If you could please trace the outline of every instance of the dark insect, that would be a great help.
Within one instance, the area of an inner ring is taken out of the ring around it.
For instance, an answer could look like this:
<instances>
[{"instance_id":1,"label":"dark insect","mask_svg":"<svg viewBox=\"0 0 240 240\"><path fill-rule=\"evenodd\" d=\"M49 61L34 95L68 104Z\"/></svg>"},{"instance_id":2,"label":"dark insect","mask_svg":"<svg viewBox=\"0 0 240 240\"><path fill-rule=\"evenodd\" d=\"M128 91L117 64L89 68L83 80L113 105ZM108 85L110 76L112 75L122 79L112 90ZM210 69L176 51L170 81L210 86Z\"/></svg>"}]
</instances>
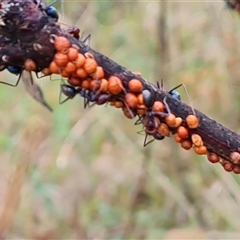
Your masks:
<instances>
[{"instance_id":1,"label":"dark insect","mask_svg":"<svg viewBox=\"0 0 240 240\"><path fill-rule=\"evenodd\" d=\"M47 14L47 15L52 18L57 22L59 18L58 12L57 12L56 8L52 6L48 6L48 8L47 6L45 10Z\"/></svg>"},{"instance_id":2,"label":"dark insect","mask_svg":"<svg viewBox=\"0 0 240 240\"><path fill-rule=\"evenodd\" d=\"M179 85L175 87L169 91L168 92L173 98L178 100L181 101L181 97L179 92L175 90L178 88L182 86L183 86L183 84L179 84Z\"/></svg>"},{"instance_id":3,"label":"dark insect","mask_svg":"<svg viewBox=\"0 0 240 240\"><path fill-rule=\"evenodd\" d=\"M156 94L154 90L155 89L144 89L142 92L143 98L143 102L144 104L147 108L146 114L136 122L142 121L140 122L143 124L145 132L145 137L143 145L144 147L155 140L155 139L160 140L164 139L164 136L163 136L157 132L157 128L159 127L160 120L159 122L158 116L160 117L164 117L168 115L168 113L158 112L154 112L152 109L154 103L156 99L155 98ZM147 141L148 134L154 137L154 139ZM167 105L166 102L165 105Z\"/></svg>"},{"instance_id":4,"label":"dark insect","mask_svg":"<svg viewBox=\"0 0 240 240\"><path fill-rule=\"evenodd\" d=\"M67 30L69 34L70 34L75 38L79 40L80 38L80 29L76 27L71 27Z\"/></svg>"},{"instance_id":5,"label":"dark insect","mask_svg":"<svg viewBox=\"0 0 240 240\"><path fill-rule=\"evenodd\" d=\"M99 105L105 104L110 98L111 95L107 94L96 94L86 89L78 88L74 88L73 86L65 84L61 84L61 92L59 98L59 103L62 104L68 100L74 98L76 94L80 94L84 99L84 108L86 108L88 106L89 102L94 102ZM61 101L61 93L63 93L67 98Z\"/></svg>"},{"instance_id":6,"label":"dark insect","mask_svg":"<svg viewBox=\"0 0 240 240\"><path fill-rule=\"evenodd\" d=\"M19 75L22 71L22 67L16 66L12 66L10 65L6 67L9 72L13 74Z\"/></svg>"},{"instance_id":7,"label":"dark insect","mask_svg":"<svg viewBox=\"0 0 240 240\"><path fill-rule=\"evenodd\" d=\"M185 84L184 86L184 84L181 84L177 85L177 86L173 88L169 91L168 92L173 98L178 100L181 101L181 97L179 92L175 90L179 88L179 87L183 87L186 92ZM161 90L164 90L163 83L163 79L161 79L161 81L160 85L158 81L157 84L157 88Z\"/></svg>"},{"instance_id":8,"label":"dark insect","mask_svg":"<svg viewBox=\"0 0 240 240\"><path fill-rule=\"evenodd\" d=\"M174 90L170 90L172 91L169 91L169 94L174 98L180 101L181 99L181 97L178 91Z\"/></svg>"},{"instance_id":9,"label":"dark insect","mask_svg":"<svg viewBox=\"0 0 240 240\"><path fill-rule=\"evenodd\" d=\"M59 97L59 103L62 104L68 100L74 98L77 93L79 93L79 90L75 88L72 86L65 84L61 84L60 89L61 91ZM63 93L67 98L61 101L61 93Z\"/></svg>"},{"instance_id":10,"label":"dark insect","mask_svg":"<svg viewBox=\"0 0 240 240\"><path fill-rule=\"evenodd\" d=\"M143 98L143 102L144 104L148 109L152 107L155 101L155 93L153 89L149 90L150 89L144 89L142 92Z\"/></svg>"}]
</instances>

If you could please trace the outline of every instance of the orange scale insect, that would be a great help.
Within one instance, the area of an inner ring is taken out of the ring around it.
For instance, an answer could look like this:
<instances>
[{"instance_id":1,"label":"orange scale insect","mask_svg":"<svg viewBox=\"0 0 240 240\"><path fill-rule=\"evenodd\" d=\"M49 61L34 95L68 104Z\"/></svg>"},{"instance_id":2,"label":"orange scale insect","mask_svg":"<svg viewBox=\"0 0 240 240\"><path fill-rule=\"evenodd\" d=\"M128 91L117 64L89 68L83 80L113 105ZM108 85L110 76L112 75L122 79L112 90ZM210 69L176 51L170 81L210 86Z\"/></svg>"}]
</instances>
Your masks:
<instances>
[{"instance_id":1,"label":"orange scale insect","mask_svg":"<svg viewBox=\"0 0 240 240\"><path fill-rule=\"evenodd\" d=\"M235 164L239 164L240 162L240 153L236 152L232 152L230 155L230 157L233 163Z\"/></svg>"},{"instance_id":2,"label":"orange scale insect","mask_svg":"<svg viewBox=\"0 0 240 240\"><path fill-rule=\"evenodd\" d=\"M75 73L76 73L76 76L83 79L87 77L88 75L83 68L78 68Z\"/></svg>"},{"instance_id":3,"label":"orange scale insect","mask_svg":"<svg viewBox=\"0 0 240 240\"><path fill-rule=\"evenodd\" d=\"M181 140L181 147L185 149L186 150L188 150L192 148L192 144L191 141L187 140L183 140L182 142Z\"/></svg>"},{"instance_id":4,"label":"orange scale insect","mask_svg":"<svg viewBox=\"0 0 240 240\"><path fill-rule=\"evenodd\" d=\"M157 132L161 135L166 136L170 136L170 131L168 127L165 123L160 123L159 128L158 126Z\"/></svg>"},{"instance_id":5,"label":"orange scale insect","mask_svg":"<svg viewBox=\"0 0 240 240\"><path fill-rule=\"evenodd\" d=\"M70 47L70 42L66 37L62 36L55 36L54 34L53 42L54 40L54 45L55 49L59 52L66 52Z\"/></svg>"},{"instance_id":6,"label":"orange scale insect","mask_svg":"<svg viewBox=\"0 0 240 240\"><path fill-rule=\"evenodd\" d=\"M182 118L180 117L176 117L176 122L174 127L179 127L182 123Z\"/></svg>"},{"instance_id":7,"label":"orange scale insect","mask_svg":"<svg viewBox=\"0 0 240 240\"><path fill-rule=\"evenodd\" d=\"M138 115L142 115L146 114L147 109L145 105L141 104L138 104L137 109L137 111ZM139 97L138 100L139 102Z\"/></svg>"},{"instance_id":8,"label":"orange scale insect","mask_svg":"<svg viewBox=\"0 0 240 240\"><path fill-rule=\"evenodd\" d=\"M95 72L97 68L98 64L97 63L94 59L90 58L87 58L85 61L85 62L83 66L83 68L87 74L91 74Z\"/></svg>"},{"instance_id":9,"label":"orange scale insect","mask_svg":"<svg viewBox=\"0 0 240 240\"><path fill-rule=\"evenodd\" d=\"M127 93L124 98L125 102L130 108L135 108L133 109L137 108L138 104L138 99L136 95L132 93Z\"/></svg>"},{"instance_id":10,"label":"orange scale insect","mask_svg":"<svg viewBox=\"0 0 240 240\"><path fill-rule=\"evenodd\" d=\"M52 74L51 70L49 69L51 68L45 68L41 71L44 76L47 76Z\"/></svg>"},{"instance_id":11,"label":"orange scale insect","mask_svg":"<svg viewBox=\"0 0 240 240\"><path fill-rule=\"evenodd\" d=\"M67 53L69 61L75 61L78 57L79 52L78 51L76 48L71 47L68 49L68 53Z\"/></svg>"},{"instance_id":12,"label":"orange scale insect","mask_svg":"<svg viewBox=\"0 0 240 240\"><path fill-rule=\"evenodd\" d=\"M65 72L70 73L74 73L76 71L76 67L74 63L70 62L69 61L64 69Z\"/></svg>"},{"instance_id":13,"label":"orange scale insect","mask_svg":"<svg viewBox=\"0 0 240 240\"><path fill-rule=\"evenodd\" d=\"M158 112L163 112L164 110L164 104L160 101L155 101L153 104L152 109L153 111Z\"/></svg>"},{"instance_id":14,"label":"orange scale insect","mask_svg":"<svg viewBox=\"0 0 240 240\"><path fill-rule=\"evenodd\" d=\"M182 142L182 138L177 134L174 135L174 139L177 143L181 143Z\"/></svg>"},{"instance_id":15,"label":"orange scale insect","mask_svg":"<svg viewBox=\"0 0 240 240\"><path fill-rule=\"evenodd\" d=\"M76 60L75 59L75 64L77 68L81 68L84 64L86 59L83 54L78 53L78 56Z\"/></svg>"},{"instance_id":16,"label":"orange scale insect","mask_svg":"<svg viewBox=\"0 0 240 240\"><path fill-rule=\"evenodd\" d=\"M65 67L67 64L69 60L68 61L68 56L65 54L58 52L54 55L54 61L58 67Z\"/></svg>"},{"instance_id":17,"label":"orange scale insect","mask_svg":"<svg viewBox=\"0 0 240 240\"><path fill-rule=\"evenodd\" d=\"M102 79L101 82L100 88L101 92L105 92L104 93L108 91L108 81L106 79Z\"/></svg>"},{"instance_id":18,"label":"orange scale insect","mask_svg":"<svg viewBox=\"0 0 240 240\"><path fill-rule=\"evenodd\" d=\"M207 159L212 163L216 163L219 162L219 157L214 153L209 153L208 151L207 155Z\"/></svg>"},{"instance_id":19,"label":"orange scale insect","mask_svg":"<svg viewBox=\"0 0 240 240\"><path fill-rule=\"evenodd\" d=\"M86 89L90 89L90 81L87 79L86 79L82 81L81 84L81 88Z\"/></svg>"},{"instance_id":20,"label":"orange scale insect","mask_svg":"<svg viewBox=\"0 0 240 240\"><path fill-rule=\"evenodd\" d=\"M176 123L176 116L174 114L170 113L169 115L165 117L165 121L168 126L170 127L174 127Z\"/></svg>"},{"instance_id":21,"label":"orange scale insect","mask_svg":"<svg viewBox=\"0 0 240 240\"><path fill-rule=\"evenodd\" d=\"M127 118L132 119L136 116L136 112L131 109L128 108L124 106L123 108L122 106L122 110L124 114Z\"/></svg>"},{"instance_id":22,"label":"orange scale insect","mask_svg":"<svg viewBox=\"0 0 240 240\"><path fill-rule=\"evenodd\" d=\"M94 92L98 91L100 89L101 83L99 80L90 80L90 89Z\"/></svg>"},{"instance_id":23,"label":"orange scale insect","mask_svg":"<svg viewBox=\"0 0 240 240\"><path fill-rule=\"evenodd\" d=\"M55 62L56 61L52 61L49 66L49 71L50 69L51 73L58 74L61 72L60 68L59 68Z\"/></svg>"},{"instance_id":24,"label":"orange scale insect","mask_svg":"<svg viewBox=\"0 0 240 240\"><path fill-rule=\"evenodd\" d=\"M133 73L138 76L141 76L142 75L140 71L134 71Z\"/></svg>"},{"instance_id":25,"label":"orange scale insect","mask_svg":"<svg viewBox=\"0 0 240 240\"><path fill-rule=\"evenodd\" d=\"M138 99L139 105L143 105L143 94L142 93L138 95Z\"/></svg>"},{"instance_id":26,"label":"orange scale insect","mask_svg":"<svg viewBox=\"0 0 240 240\"><path fill-rule=\"evenodd\" d=\"M198 127L199 123L198 118L194 115L188 115L186 119L186 122L189 128L193 129Z\"/></svg>"},{"instance_id":27,"label":"orange scale insect","mask_svg":"<svg viewBox=\"0 0 240 240\"><path fill-rule=\"evenodd\" d=\"M70 77L71 73L67 72L63 69L61 72L61 76L66 78Z\"/></svg>"},{"instance_id":28,"label":"orange scale insect","mask_svg":"<svg viewBox=\"0 0 240 240\"><path fill-rule=\"evenodd\" d=\"M224 170L228 172L232 172L234 168L234 165L232 163L225 161L224 160L223 166Z\"/></svg>"},{"instance_id":29,"label":"orange scale insect","mask_svg":"<svg viewBox=\"0 0 240 240\"><path fill-rule=\"evenodd\" d=\"M234 166L233 171L235 174L240 174L240 167L236 166Z\"/></svg>"},{"instance_id":30,"label":"orange scale insect","mask_svg":"<svg viewBox=\"0 0 240 240\"><path fill-rule=\"evenodd\" d=\"M141 92L143 87L143 85L141 81L137 79L133 79L129 81L128 84L128 88L133 92Z\"/></svg>"},{"instance_id":31,"label":"orange scale insect","mask_svg":"<svg viewBox=\"0 0 240 240\"><path fill-rule=\"evenodd\" d=\"M120 93L123 89L123 87L121 79L115 76L110 76L108 80L108 91L114 95L116 95Z\"/></svg>"},{"instance_id":32,"label":"orange scale insect","mask_svg":"<svg viewBox=\"0 0 240 240\"><path fill-rule=\"evenodd\" d=\"M207 148L204 146L194 146L193 148L195 152L196 153L200 155L208 154L207 153Z\"/></svg>"},{"instance_id":33,"label":"orange scale insect","mask_svg":"<svg viewBox=\"0 0 240 240\"><path fill-rule=\"evenodd\" d=\"M116 101L114 105L116 108L122 108L123 107L123 103L120 101Z\"/></svg>"},{"instance_id":34,"label":"orange scale insect","mask_svg":"<svg viewBox=\"0 0 240 240\"><path fill-rule=\"evenodd\" d=\"M102 67L98 66L97 65L96 71L90 76L94 79L99 80L104 78L104 71Z\"/></svg>"},{"instance_id":35,"label":"orange scale insect","mask_svg":"<svg viewBox=\"0 0 240 240\"><path fill-rule=\"evenodd\" d=\"M93 59L94 59L94 55L92 53L88 52L87 52L84 54L86 58Z\"/></svg>"},{"instance_id":36,"label":"orange scale insect","mask_svg":"<svg viewBox=\"0 0 240 240\"><path fill-rule=\"evenodd\" d=\"M192 142L195 146L199 147L203 145L203 142L201 136L200 136L197 134L192 134L191 137Z\"/></svg>"},{"instance_id":37,"label":"orange scale insect","mask_svg":"<svg viewBox=\"0 0 240 240\"><path fill-rule=\"evenodd\" d=\"M70 77L68 80L69 84L73 86L81 86L81 79L74 77Z\"/></svg>"},{"instance_id":38,"label":"orange scale insect","mask_svg":"<svg viewBox=\"0 0 240 240\"><path fill-rule=\"evenodd\" d=\"M37 67L35 62L33 60L29 59L28 59L24 62L24 66L25 70L30 71L28 72L35 71Z\"/></svg>"}]
</instances>

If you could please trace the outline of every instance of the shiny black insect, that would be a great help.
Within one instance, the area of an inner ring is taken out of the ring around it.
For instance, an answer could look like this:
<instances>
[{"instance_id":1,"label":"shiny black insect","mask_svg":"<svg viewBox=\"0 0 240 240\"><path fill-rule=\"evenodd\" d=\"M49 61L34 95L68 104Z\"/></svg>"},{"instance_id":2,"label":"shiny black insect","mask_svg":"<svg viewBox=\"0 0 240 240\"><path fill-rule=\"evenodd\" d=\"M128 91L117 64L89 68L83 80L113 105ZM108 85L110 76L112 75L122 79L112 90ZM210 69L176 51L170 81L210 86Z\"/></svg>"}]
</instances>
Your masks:
<instances>
[{"instance_id":1,"label":"shiny black insect","mask_svg":"<svg viewBox=\"0 0 240 240\"><path fill-rule=\"evenodd\" d=\"M184 85L180 84L179 85L175 87L169 91L168 92L173 98L178 100L181 101L181 97L179 92L175 90L178 88Z\"/></svg>"},{"instance_id":2,"label":"shiny black insect","mask_svg":"<svg viewBox=\"0 0 240 240\"><path fill-rule=\"evenodd\" d=\"M58 21L59 17L58 13L55 7L51 6L47 6L49 7L46 7L45 11L49 17L53 18L56 22Z\"/></svg>"},{"instance_id":3,"label":"shiny black insect","mask_svg":"<svg viewBox=\"0 0 240 240\"><path fill-rule=\"evenodd\" d=\"M84 104L84 108L86 108L88 106L89 102L94 102L99 105L100 105L104 104L108 102L111 96L112 95L106 94L98 94L94 93L87 89L77 88L74 87L70 85L65 84L61 84L61 91L67 98L61 101L60 98L59 101L60 105L70 99L74 98L77 94L79 94L83 97L85 101ZM60 97L58 97L61 98L61 94L60 93Z\"/></svg>"},{"instance_id":4,"label":"shiny black insect","mask_svg":"<svg viewBox=\"0 0 240 240\"><path fill-rule=\"evenodd\" d=\"M10 73L18 75L22 72L22 67L16 66L12 66L10 65L5 68L10 72Z\"/></svg>"},{"instance_id":5,"label":"shiny black insect","mask_svg":"<svg viewBox=\"0 0 240 240\"><path fill-rule=\"evenodd\" d=\"M77 94L79 93L79 89L75 88L72 86L65 84L61 84L60 89L61 87L61 92L59 98L59 103L62 104L68 100L74 98L76 95ZM60 99L61 97L61 93L63 93L67 98L61 101Z\"/></svg>"},{"instance_id":6,"label":"shiny black insect","mask_svg":"<svg viewBox=\"0 0 240 240\"><path fill-rule=\"evenodd\" d=\"M164 138L164 136L163 136L157 132L157 128L159 127L159 122L157 118L158 116L161 117L165 117L169 114L168 113L158 112L154 112L152 109L152 107L154 103L156 100L156 93L154 89L145 89L142 91L143 99L143 104L146 106L147 110L145 114L141 117L139 118L135 124L142 123L144 127L145 135L145 137L143 145L144 147L155 140L155 139L159 140L163 140ZM154 137L155 138L147 142L147 137L150 135ZM167 105L166 102L165 105Z\"/></svg>"},{"instance_id":7,"label":"shiny black insect","mask_svg":"<svg viewBox=\"0 0 240 240\"><path fill-rule=\"evenodd\" d=\"M67 30L69 34L70 34L75 38L79 40L80 38L80 29L76 27L71 27Z\"/></svg>"},{"instance_id":8,"label":"shiny black insect","mask_svg":"<svg viewBox=\"0 0 240 240\"><path fill-rule=\"evenodd\" d=\"M144 105L148 108L151 108L153 105L155 101L155 92L151 89L152 90L146 89L145 88L142 92L143 97L143 101Z\"/></svg>"},{"instance_id":9,"label":"shiny black insect","mask_svg":"<svg viewBox=\"0 0 240 240\"><path fill-rule=\"evenodd\" d=\"M175 90L171 90L170 92L169 90L169 94L174 98L178 100L181 100L181 97L179 92Z\"/></svg>"}]
</instances>

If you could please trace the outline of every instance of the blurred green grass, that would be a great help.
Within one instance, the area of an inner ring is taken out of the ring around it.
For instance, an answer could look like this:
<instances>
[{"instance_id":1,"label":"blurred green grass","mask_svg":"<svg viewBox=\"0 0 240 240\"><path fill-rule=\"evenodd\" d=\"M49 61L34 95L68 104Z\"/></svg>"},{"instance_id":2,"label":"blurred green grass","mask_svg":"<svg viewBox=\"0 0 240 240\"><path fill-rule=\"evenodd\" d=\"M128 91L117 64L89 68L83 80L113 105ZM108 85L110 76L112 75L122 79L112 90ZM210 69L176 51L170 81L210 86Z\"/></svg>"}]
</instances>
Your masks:
<instances>
[{"instance_id":1,"label":"blurred green grass","mask_svg":"<svg viewBox=\"0 0 240 240\"><path fill-rule=\"evenodd\" d=\"M44 91L46 99L55 110L51 114L28 96L21 85L15 88L0 85L0 129L1 133L0 138L0 205L2 210L9 181L16 165L21 163L25 158L29 158L29 165L21 191L21 196L8 237L42 239L57 238L68 239L72 238L127 239L166 238L172 233L177 239L182 235L178 232L174 234L174 229L183 228L187 235L192 229L202 229L209 239L232 238L239 232L239 206L240 200L239 177L225 172L219 166L208 163L205 157L197 156L190 151L185 151L175 144L172 138L160 142L156 141L145 148L142 147L144 136L135 133L141 129L134 125L132 121L123 117L121 111L105 106L83 109L83 100L76 97L62 105L58 104L60 81L49 81L49 79L36 79ZM166 13L167 26L165 34L168 42L167 59L163 62L159 45L159 22L161 7L160 2L146 1L125 2L111 1L66 1L57 3L57 8L64 13L60 21L70 25L75 25L87 34L91 33L91 47L133 71L140 71L147 80L154 82L165 76L164 80L167 90L183 82L196 108L238 132L239 128L240 97L239 92L240 61L238 43L240 39L240 20L237 15L226 10L223 2L168 2ZM1 72L0 77L2 81L14 81L15 77L6 72ZM184 91L180 90L184 102L189 103ZM197 230L194 237L198 238L200 234Z\"/></svg>"}]
</instances>

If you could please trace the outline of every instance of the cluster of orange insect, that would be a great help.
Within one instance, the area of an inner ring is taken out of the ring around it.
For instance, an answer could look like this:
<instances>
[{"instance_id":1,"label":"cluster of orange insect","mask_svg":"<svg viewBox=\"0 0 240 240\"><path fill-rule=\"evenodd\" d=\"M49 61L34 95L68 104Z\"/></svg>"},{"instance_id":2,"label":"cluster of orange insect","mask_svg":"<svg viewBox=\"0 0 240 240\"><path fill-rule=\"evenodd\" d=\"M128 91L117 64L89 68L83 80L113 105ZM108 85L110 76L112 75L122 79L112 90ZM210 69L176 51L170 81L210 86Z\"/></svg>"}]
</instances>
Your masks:
<instances>
[{"instance_id":1,"label":"cluster of orange insect","mask_svg":"<svg viewBox=\"0 0 240 240\"><path fill-rule=\"evenodd\" d=\"M100 105L106 103L117 108L121 108L125 116L131 119L138 115L138 119L135 124L142 124L145 135L144 146L156 139L161 140L165 137L173 134L176 142L180 144L182 148L188 150L192 148L197 154L201 155L206 154L209 161L213 163L219 162L223 166L226 171L232 171L235 173L240 173L240 169L236 164L240 164L240 154L236 152L232 153L230 157L234 163L219 158L216 154L208 152L200 135L191 132L192 130L197 129L199 125L199 121L194 112L183 119L174 115L169 108L166 99L162 101L156 100L155 95L157 90L151 89L147 89L141 81L137 78L131 79L126 83L121 80L120 77L114 75L107 77L103 68L99 66L93 55L90 53L83 54L79 52L79 47L71 43L66 37L53 35L50 40L55 45L56 53L48 68L42 70L44 75L58 74L67 79L68 83L67 88L62 88L63 93L69 98L74 97L78 93L86 99ZM147 142L147 136L152 136L153 140Z\"/></svg>"}]
</instances>

